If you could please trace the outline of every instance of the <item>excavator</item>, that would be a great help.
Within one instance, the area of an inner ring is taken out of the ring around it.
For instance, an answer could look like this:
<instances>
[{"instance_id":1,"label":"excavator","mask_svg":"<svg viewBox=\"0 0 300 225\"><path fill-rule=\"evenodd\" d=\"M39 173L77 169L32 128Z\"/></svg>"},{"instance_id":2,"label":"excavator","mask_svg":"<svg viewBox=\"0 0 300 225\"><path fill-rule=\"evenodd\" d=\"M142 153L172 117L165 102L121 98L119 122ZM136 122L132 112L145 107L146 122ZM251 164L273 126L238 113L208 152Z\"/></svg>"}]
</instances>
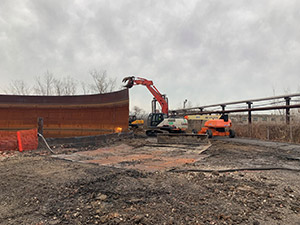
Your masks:
<instances>
[{"instance_id":1,"label":"excavator","mask_svg":"<svg viewBox=\"0 0 300 225\"><path fill-rule=\"evenodd\" d=\"M188 126L187 120L199 119L201 116L198 118L194 116L188 116L188 115L183 118L172 118L168 117L169 112L168 109L168 101L167 97L159 92L157 88L153 84L153 82L144 78L139 77L129 76L130 77L125 77L122 81L127 84L123 87L130 88L136 85L145 85L154 97L152 104L152 113L149 114L147 122L147 127L146 136L157 136L158 133L183 133L187 130ZM228 136L231 138L235 137L235 134L233 130L229 129L232 125L231 120L228 119L228 115L222 115L220 118L207 120L204 125L200 131L193 133L200 135L207 135L209 139L215 136ZM161 105L162 111L161 113L156 113L156 101Z\"/></svg>"},{"instance_id":2,"label":"excavator","mask_svg":"<svg viewBox=\"0 0 300 225\"><path fill-rule=\"evenodd\" d=\"M127 84L123 87L130 88L136 85L141 85L145 86L150 92L153 95L154 99L152 103L152 113L149 114L147 121L147 125L146 136L157 136L158 133L184 133L188 126L188 121L184 118L172 118L168 117L169 112L168 105L168 100L166 96L160 93L158 89L154 86L153 82L144 78L138 77L130 76L125 78L121 81ZM156 102L160 103L161 109L161 113L156 112Z\"/></svg>"},{"instance_id":3,"label":"excavator","mask_svg":"<svg viewBox=\"0 0 300 225\"><path fill-rule=\"evenodd\" d=\"M137 119L136 115L129 115L129 127L132 127L130 128L135 129L139 127L144 125L144 120L140 119Z\"/></svg>"}]
</instances>

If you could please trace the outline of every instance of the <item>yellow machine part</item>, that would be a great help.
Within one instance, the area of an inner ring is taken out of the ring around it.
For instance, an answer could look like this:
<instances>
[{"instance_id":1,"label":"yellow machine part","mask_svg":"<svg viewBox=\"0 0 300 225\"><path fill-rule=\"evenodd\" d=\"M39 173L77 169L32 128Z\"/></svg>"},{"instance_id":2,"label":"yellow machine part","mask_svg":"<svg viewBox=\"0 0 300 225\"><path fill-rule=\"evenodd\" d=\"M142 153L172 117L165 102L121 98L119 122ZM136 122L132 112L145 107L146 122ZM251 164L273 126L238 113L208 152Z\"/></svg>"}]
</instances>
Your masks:
<instances>
[{"instance_id":1,"label":"yellow machine part","mask_svg":"<svg viewBox=\"0 0 300 225\"><path fill-rule=\"evenodd\" d=\"M144 124L144 120L136 120L131 123L131 124L142 125Z\"/></svg>"}]
</instances>

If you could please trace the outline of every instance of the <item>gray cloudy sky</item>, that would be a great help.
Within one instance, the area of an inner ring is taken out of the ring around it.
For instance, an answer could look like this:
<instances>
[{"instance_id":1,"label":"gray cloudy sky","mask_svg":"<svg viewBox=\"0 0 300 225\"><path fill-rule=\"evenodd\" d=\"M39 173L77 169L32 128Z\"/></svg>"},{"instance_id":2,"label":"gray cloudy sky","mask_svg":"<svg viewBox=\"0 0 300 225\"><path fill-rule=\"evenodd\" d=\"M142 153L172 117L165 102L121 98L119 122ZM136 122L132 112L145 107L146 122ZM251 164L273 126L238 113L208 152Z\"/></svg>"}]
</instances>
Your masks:
<instances>
[{"instance_id":1,"label":"gray cloudy sky","mask_svg":"<svg viewBox=\"0 0 300 225\"><path fill-rule=\"evenodd\" d=\"M263 97L272 96L274 90L279 94L300 92L299 74L300 73L300 1L296 0L202 0L197 1L187 0L152 1L148 0L97 0L1 0L0 9L0 93L12 80L21 79L31 83L37 75L42 75L48 70L57 76L71 76L80 82L90 79L88 72L92 69L107 70L108 75L117 78L120 87L122 77L130 75L140 76L153 80L159 90L169 96L170 108L181 107L184 99L188 99L194 106ZM130 90L131 107L136 105L150 111L151 95L146 88L137 86Z\"/></svg>"}]
</instances>

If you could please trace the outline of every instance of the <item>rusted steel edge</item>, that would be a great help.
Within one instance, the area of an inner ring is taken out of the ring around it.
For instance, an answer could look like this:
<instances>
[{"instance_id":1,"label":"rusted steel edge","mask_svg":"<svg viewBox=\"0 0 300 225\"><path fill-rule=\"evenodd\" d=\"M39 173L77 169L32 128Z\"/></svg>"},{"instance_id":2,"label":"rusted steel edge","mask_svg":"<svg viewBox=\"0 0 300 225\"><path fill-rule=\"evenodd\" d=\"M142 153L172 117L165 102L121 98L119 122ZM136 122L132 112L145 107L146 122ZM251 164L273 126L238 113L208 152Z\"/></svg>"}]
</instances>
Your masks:
<instances>
[{"instance_id":1,"label":"rusted steel edge","mask_svg":"<svg viewBox=\"0 0 300 225\"><path fill-rule=\"evenodd\" d=\"M24 108L96 108L101 107L118 105L119 106L129 103L129 100L125 100L123 101L114 102L110 103L94 104L63 104L65 105L59 104L1 104L0 102L0 108L7 108L11 107Z\"/></svg>"},{"instance_id":2,"label":"rusted steel edge","mask_svg":"<svg viewBox=\"0 0 300 225\"><path fill-rule=\"evenodd\" d=\"M44 127L44 131L81 131L83 130L87 132L110 132L115 130L113 129L96 129L80 128L50 128ZM21 129L22 130L27 130L32 129L32 127L28 127L12 128L6 128L1 127L0 130L1 131L17 131Z\"/></svg>"}]
</instances>

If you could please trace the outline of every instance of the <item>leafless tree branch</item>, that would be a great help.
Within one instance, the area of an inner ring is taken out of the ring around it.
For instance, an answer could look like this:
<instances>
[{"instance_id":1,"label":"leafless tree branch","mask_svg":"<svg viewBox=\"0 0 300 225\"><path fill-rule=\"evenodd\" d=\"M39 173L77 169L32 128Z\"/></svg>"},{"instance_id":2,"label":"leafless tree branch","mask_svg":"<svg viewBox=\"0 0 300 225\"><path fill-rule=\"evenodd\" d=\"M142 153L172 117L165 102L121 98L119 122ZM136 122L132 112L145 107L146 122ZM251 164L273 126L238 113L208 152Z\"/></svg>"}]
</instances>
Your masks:
<instances>
[{"instance_id":1,"label":"leafless tree branch","mask_svg":"<svg viewBox=\"0 0 300 225\"><path fill-rule=\"evenodd\" d=\"M13 80L9 85L8 89L3 91L5 91L5 93L10 94L24 95L28 95L30 92L30 87L22 80Z\"/></svg>"}]
</instances>

